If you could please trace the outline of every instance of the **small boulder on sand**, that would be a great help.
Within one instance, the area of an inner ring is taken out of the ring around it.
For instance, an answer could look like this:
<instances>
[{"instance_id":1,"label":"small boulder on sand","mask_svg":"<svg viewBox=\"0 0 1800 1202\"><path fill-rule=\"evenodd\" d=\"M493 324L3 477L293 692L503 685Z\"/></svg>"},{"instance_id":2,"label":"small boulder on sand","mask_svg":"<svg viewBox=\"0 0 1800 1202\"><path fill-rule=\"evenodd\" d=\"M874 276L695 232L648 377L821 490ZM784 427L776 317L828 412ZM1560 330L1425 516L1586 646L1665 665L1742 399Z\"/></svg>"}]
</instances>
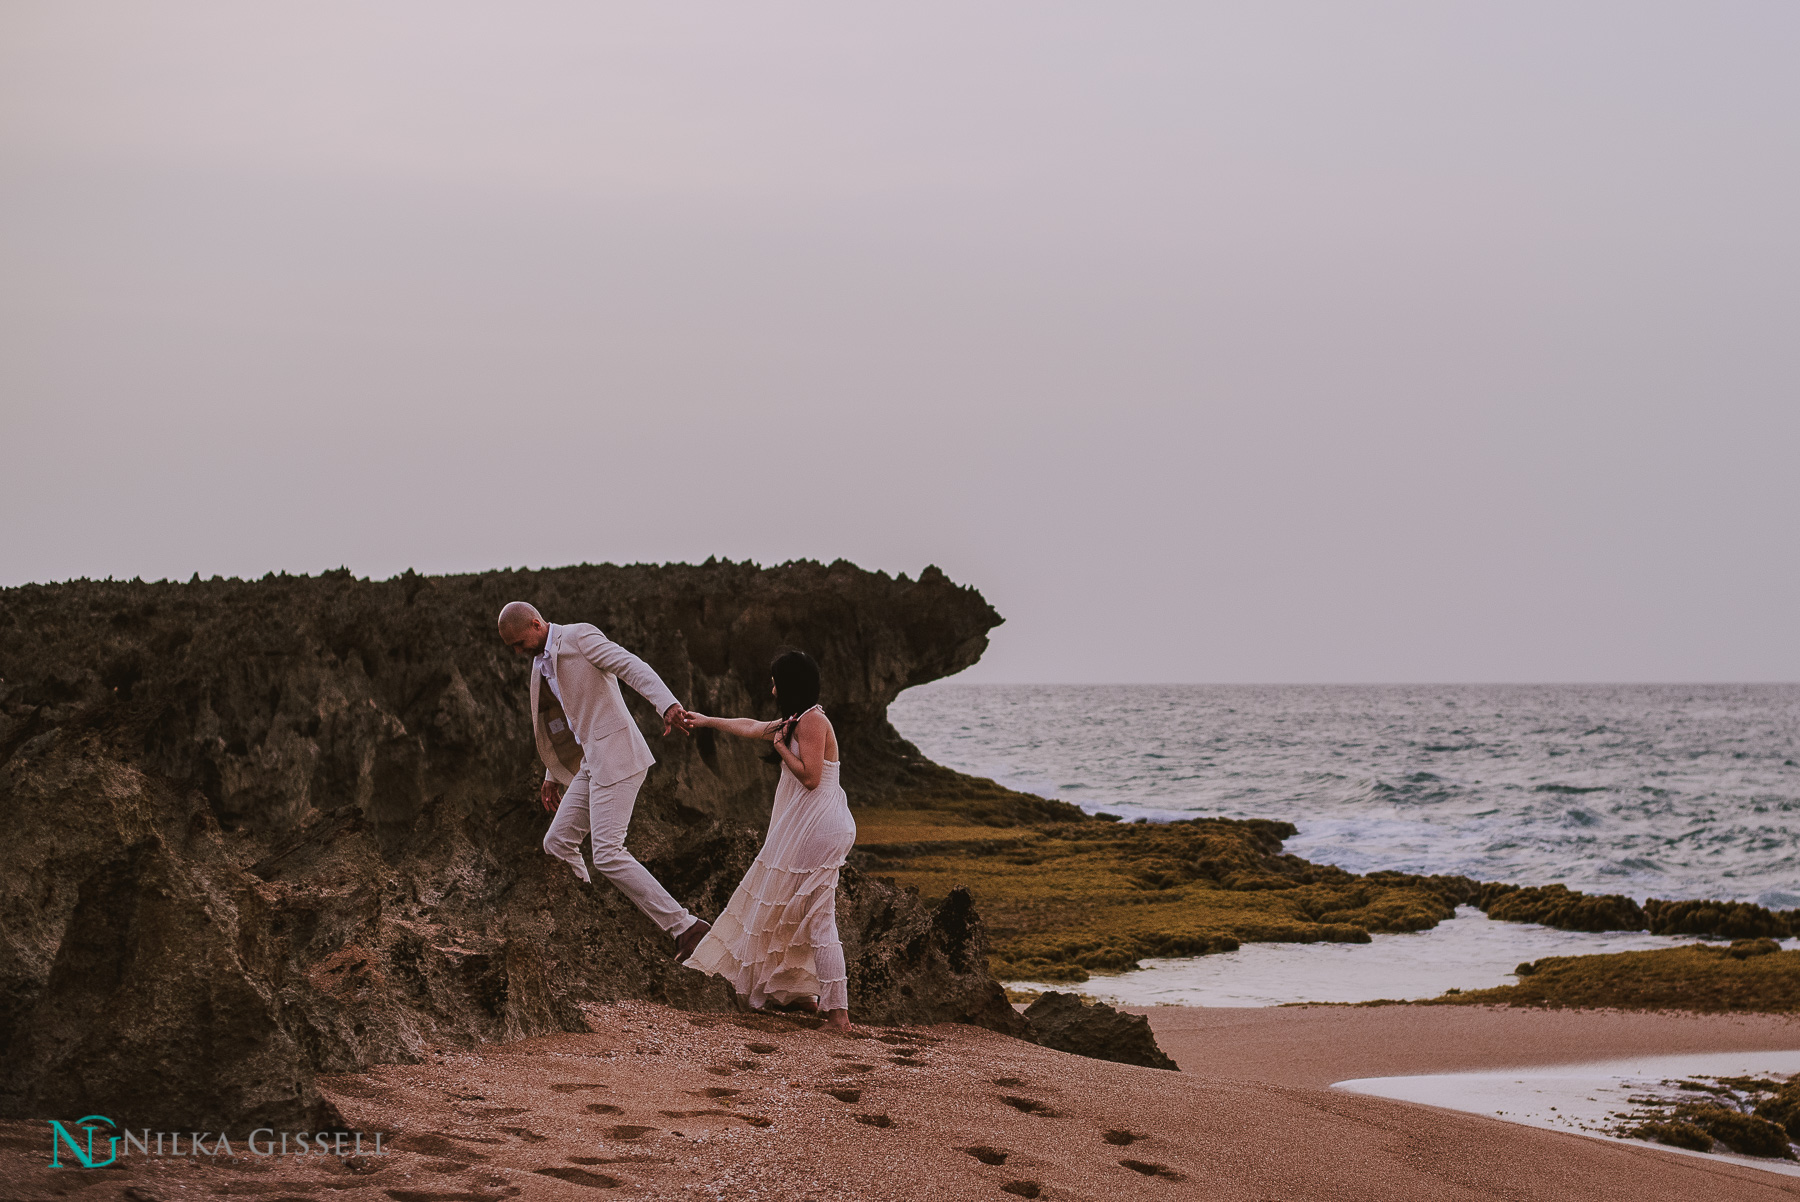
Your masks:
<instances>
[{"instance_id":1,"label":"small boulder on sand","mask_svg":"<svg viewBox=\"0 0 1800 1202\"><path fill-rule=\"evenodd\" d=\"M1145 1016L1122 1013L1103 1003L1085 1003L1077 994L1051 991L1036 998L1024 1013L1030 1025L1030 1037L1041 1046L1094 1058L1147 1067L1176 1070L1178 1065L1159 1048Z\"/></svg>"}]
</instances>

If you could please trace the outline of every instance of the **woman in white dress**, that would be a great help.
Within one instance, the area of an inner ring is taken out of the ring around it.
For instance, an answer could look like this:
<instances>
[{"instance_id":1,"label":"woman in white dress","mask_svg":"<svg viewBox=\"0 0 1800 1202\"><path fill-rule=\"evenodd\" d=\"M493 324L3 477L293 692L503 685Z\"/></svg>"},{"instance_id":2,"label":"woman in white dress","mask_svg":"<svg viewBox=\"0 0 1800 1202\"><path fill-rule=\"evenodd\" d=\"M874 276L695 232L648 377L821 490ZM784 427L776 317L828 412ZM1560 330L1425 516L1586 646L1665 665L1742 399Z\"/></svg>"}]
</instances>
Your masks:
<instances>
[{"instance_id":1,"label":"woman in white dress","mask_svg":"<svg viewBox=\"0 0 1800 1202\"><path fill-rule=\"evenodd\" d=\"M758 1010L771 1001L779 1007L823 1011L828 1021L838 1029L849 1030L846 963L835 921L835 892L841 867L855 840L855 827L839 777L839 751L834 729L819 704L820 678L817 665L805 652L790 650L778 654L770 669L781 718L772 722L716 718L688 712L688 726L710 728L745 738L770 739L782 765L768 833L755 861L714 925L685 961L688 966L726 978L743 1001Z\"/></svg>"}]
</instances>

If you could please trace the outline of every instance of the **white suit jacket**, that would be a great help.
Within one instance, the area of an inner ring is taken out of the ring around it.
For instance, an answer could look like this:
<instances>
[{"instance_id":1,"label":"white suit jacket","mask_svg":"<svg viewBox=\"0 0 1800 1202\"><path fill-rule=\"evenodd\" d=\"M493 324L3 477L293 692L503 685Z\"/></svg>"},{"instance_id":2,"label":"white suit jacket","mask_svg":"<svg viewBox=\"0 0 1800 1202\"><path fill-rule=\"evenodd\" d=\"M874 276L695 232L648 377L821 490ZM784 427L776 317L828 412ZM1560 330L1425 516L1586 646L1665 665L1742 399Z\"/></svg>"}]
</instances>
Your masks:
<instances>
[{"instance_id":1,"label":"white suit jacket","mask_svg":"<svg viewBox=\"0 0 1800 1202\"><path fill-rule=\"evenodd\" d=\"M662 715L677 700L653 669L587 623L559 624L555 648L555 677L565 713L583 745L583 763L594 785L609 785L648 769L656 760L628 710L619 685L621 677ZM534 664L530 682L530 709L536 743L550 779L568 786L575 776L557 757L539 703L543 675Z\"/></svg>"}]
</instances>

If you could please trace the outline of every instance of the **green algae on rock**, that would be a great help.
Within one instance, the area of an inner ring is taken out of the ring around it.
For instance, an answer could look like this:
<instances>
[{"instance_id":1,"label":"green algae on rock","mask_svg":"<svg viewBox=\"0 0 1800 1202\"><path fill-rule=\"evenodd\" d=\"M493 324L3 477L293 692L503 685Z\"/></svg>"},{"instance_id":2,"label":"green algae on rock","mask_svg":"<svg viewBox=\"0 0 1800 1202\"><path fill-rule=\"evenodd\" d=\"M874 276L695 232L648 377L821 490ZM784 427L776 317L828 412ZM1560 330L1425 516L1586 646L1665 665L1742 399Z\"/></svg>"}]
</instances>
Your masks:
<instances>
[{"instance_id":1,"label":"green algae on rock","mask_svg":"<svg viewBox=\"0 0 1800 1202\"><path fill-rule=\"evenodd\" d=\"M1611 1133L1701 1152L1715 1151L1715 1142L1725 1150L1749 1156L1789 1160L1797 1159L1791 1144L1794 1134L1792 1119L1800 1082L1746 1077L1713 1077L1666 1081L1663 1086L1679 1092L1667 1097L1633 1097L1637 1109L1621 1114Z\"/></svg>"},{"instance_id":2,"label":"green algae on rock","mask_svg":"<svg viewBox=\"0 0 1800 1202\"><path fill-rule=\"evenodd\" d=\"M1800 1080L1791 1079L1787 1083L1776 1087L1772 1082L1764 1083L1770 1087L1765 1091L1768 1096L1759 1098L1753 1112L1759 1117L1782 1126L1788 1133L1791 1139L1800 1140Z\"/></svg>"},{"instance_id":3,"label":"green algae on rock","mask_svg":"<svg viewBox=\"0 0 1800 1202\"><path fill-rule=\"evenodd\" d=\"M1741 1012L1790 1013L1800 1011L1800 951L1782 951L1769 940L1738 941L1730 946L1690 945L1664 949L1581 956L1549 957L1520 966L1517 985L1452 993L1414 1005L1489 1005L1691 1011L1709 1013Z\"/></svg>"},{"instance_id":4,"label":"green algae on rock","mask_svg":"<svg viewBox=\"0 0 1800 1202\"><path fill-rule=\"evenodd\" d=\"M1526 888L1497 887L1482 907L1490 918L1501 921L1537 923L1559 929L1588 932L1643 930L1647 926L1643 909L1632 899L1619 895L1587 895L1558 884Z\"/></svg>"},{"instance_id":5,"label":"green algae on rock","mask_svg":"<svg viewBox=\"0 0 1800 1202\"><path fill-rule=\"evenodd\" d=\"M1651 898L1641 905L1624 895L1592 895L1569 889L1563 884L1529 887L1506 884L1469 882L1458 903L1476 905L1493 920L1535 923L1559 929L1589 932L1646 930L1656 935L1691 935L1712 938L1737 939L1764 936L1784 939L1800 929L1795 923L1800 911L1774 911L1752 903L1706 900L1675 901ZM1440 891L1465 878L1432 877Z\"/></svg>"},{"instance_id":6,"label":"green algae on rock","mask_svg":"<svg viewBox=\"0 0 1800 1202\"><path fill-rule=\"evenodd\" d=\"M1290 824L1265 820L1196 819L1165 823L1119 823L1097 818L999 827L992 824L996 798L982 801L984 822L971 820L954 799L912 809L859 808L859 859L869 871L889 875L930 902L962 884L971 890L988 925L993 971L1004 980L1085 981L1092 972L1125 972L1144 957L1196 955L1236 949L1240 942L1369 942L1370 933L1426 930L1454 915L1455 906L1479 885L1464 878L1428 878L1388 872L1364 877L1281 852L1282 841L1295 833Z\"/></svg>"},{"instance_id":7,"label":"green algae on rock","mask_svg":"<svg viewBox=\"0 0 1800 1202\"><path fill-rule=\"evenodd\" d=\"M1752 903L1713 901L1671 901L1649 898L1643 907L1648 929L1652 934L1705 936L1714 938L1741 939L1760 937L1785 938L1796 933L1796 911L1776 912Z\"/></svg>"},{"instance_id":8,"label":"green algae on rock","mask_svg":"<svg viewBox=\"0 0 1800 1202\"><path fill-rule=\"evenodd\" d=\"M1709 1152L1713 1145L1713 1139L1706 1131L1691 1123L1680 1120L1659 1120L1640 1124L1623 1133L1630 1137L1694 1151Z\"/></svg>"}]
</instances>

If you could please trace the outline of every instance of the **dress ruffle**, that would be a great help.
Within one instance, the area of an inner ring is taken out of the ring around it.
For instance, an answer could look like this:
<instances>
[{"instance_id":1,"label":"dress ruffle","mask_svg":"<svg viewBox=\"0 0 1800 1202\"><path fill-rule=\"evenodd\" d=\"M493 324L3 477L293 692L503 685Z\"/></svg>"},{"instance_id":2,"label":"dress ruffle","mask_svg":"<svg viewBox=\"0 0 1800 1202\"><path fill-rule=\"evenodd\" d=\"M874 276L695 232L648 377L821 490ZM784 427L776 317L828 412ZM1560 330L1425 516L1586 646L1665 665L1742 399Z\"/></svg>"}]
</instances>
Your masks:
<instances>
[{"instance_id":1,"label":"dress ruffle","mask_svg":"<svg viewBox=\"0 0 1800 1202\"><path fill-rule=\"evenodd\" d=\"M818 787L807 791L784 765L767 838L752 866L711 929L684 963L701 971L721 976L754 1007L816 997L821 1010L847 1009L847 971L835 919L835 896L840 870L855 839L855 829L838 776L838 764L827 761Z\"/></svg>"}]
</instances>

